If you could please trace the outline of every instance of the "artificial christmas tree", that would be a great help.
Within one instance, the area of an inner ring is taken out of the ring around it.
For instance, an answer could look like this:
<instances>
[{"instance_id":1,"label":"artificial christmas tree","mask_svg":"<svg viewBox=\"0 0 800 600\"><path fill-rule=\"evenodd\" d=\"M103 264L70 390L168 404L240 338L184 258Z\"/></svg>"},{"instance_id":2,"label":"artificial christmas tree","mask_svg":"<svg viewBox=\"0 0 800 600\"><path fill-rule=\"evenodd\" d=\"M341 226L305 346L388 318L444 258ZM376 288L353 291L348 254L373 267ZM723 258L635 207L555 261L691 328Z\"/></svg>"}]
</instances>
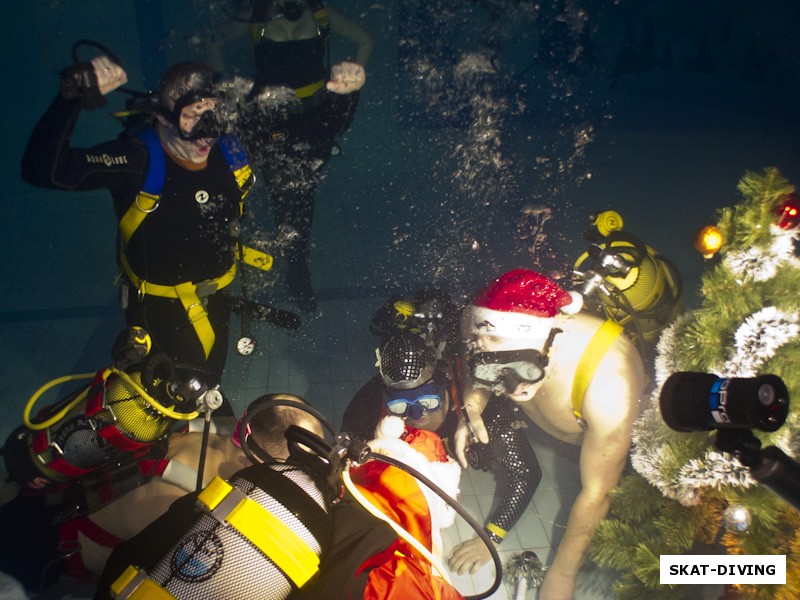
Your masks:
<instances>
[{"instance_id":1,"label":"artificial christmas tree","mask_svg":"<svg viewBox=\"0 0 800 600\"><path fill-rule=\"evenodd\" d=\"M748 171L739 183L740 203L720 211L717 226L724 242L702 281L700 308L679 317L660 337L655 365L655 384L653 394L634 430L631 462L635 471L625 477L614 494L609 518L600 524L591 553L597 564L618 570L622 574L613 588L618 598L656 600L688 597L686 587L660 585L660 555L723 552L731 554L785 554L787 558L787 585L751 586L737 590L741 598L789 600L800 598L800 511L754 480L749 470L735 456L719 450L715 444L715 431L676 432L665 424L659 409L659 393L666 379L675 372L711 373L726 378L748 378L770 373L782 378L796 406L790 405L787 421L774 432L753 431L762 444L775 446L795 460L800 454L800 280L800 263L795 242L800 238L797 217L798 199L791 184L773 167L758 173Z\"/></svg>"}]
</instances>

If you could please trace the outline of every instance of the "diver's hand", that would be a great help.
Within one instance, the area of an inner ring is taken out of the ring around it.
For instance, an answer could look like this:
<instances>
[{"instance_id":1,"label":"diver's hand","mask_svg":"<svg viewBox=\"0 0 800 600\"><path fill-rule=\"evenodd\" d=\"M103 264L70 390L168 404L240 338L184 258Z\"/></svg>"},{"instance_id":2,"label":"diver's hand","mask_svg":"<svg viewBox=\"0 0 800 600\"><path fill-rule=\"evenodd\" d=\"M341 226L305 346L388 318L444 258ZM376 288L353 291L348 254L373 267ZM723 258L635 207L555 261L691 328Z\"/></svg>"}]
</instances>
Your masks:
<instances>
[{"instance_id":1,"label":"diver's hand","mask_svg":"<svg viewBox=\"0 0 800 600\"><path fill-rule=\"evenodd\" d=\"M474 574L482 566L491 560L492 556L484 541L480 537L475 537L456 546L448 559L448 566L450 570L459 575L466 573Z\"/></svg>"},{"instance_id":2,"label":"diver's hand","mask_svg":"<svg viewBox=\"0 0 800 600\"><path fill-rule=\"evenodd\" d=\"M466 449L470 444L475 443L465 421L460 419L454 435L454 441L456 457L462 468L468 468L469 464L466 457ZM489 439L488 432L481 415L467 406L465 409L473 430L480 443L489 444Z\"/></svg>"},{"instance_id":3,"label":"diver's hand","mask_svg":"<svg viewBox=\"0 0 800 600\"><path fill-rule=\"evenodd\" d=\"M360 64L349 62L341 62L331 67L330 79L326 86L329 91L339 94L348 94L360 90L365 83L366 76L364 69Z\"/></svg>"},{"instance_id":4,"label":"diver's hand","mask_svg":"<svg viewBox=\"0 0 800 600\"><path fill-rule=\"evenodd\" d=\"M98 88L101 94L105 95L128 82L127 74L123 68L106 56L98 56L91 61L98 84Z\"/></svg>"}]
</instances>

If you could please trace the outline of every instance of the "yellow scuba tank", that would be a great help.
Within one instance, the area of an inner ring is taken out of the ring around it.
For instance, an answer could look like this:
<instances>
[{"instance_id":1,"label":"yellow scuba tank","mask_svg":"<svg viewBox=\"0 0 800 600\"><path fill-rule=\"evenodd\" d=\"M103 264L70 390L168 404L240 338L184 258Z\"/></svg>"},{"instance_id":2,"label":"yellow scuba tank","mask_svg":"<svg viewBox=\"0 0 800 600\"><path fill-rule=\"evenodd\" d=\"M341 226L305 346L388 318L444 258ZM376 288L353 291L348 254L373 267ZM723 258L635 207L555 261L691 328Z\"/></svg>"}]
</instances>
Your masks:
<instances>
[{"instance_id":1,"label":"yellow scuba tank","mask_svg":"<svg viewBox=\"0 0 800 600\"><path fill-rule=\"evenodd\" d=\"M645 342L654 342L663 328L682 310L682 284L679 272L670 261L645 244L636 236L623 229L624 223L622 217L614 211L604 211L590 217L593 227L585 233L590 242L590 248L579 256L574 265L575 274L582 280L584 297L593 297L607 317L624 326L633 326Z\"/></svg>"},{"instance_id":2,"label":"yellow scuba tank","mask_svg":"<svg viewBox=\"0 0 800 600\"><path fill-rule=\"evenodd\" d=\"M2 451L10 478L24 485L38 478L57 483L86 475L96 470L144 455L149 447L169 433L177 421L197 418L198 411L182 413L173 409L183 398L180 394L163 394L167 387L165 379L156 375L160 360L167 360L161 355L148 357L150 350L150 338L141 328L135 327L124 332L117 340L134 346L132 351L117 348L118 359L110 366L96 372L57 378L39 388L31 397L23 412L23 426L18 427L9 437ZM65 382L88 379L92 380L50 406L43 409L32 420L31 413L37 400L47 391ZM173 406L165 406L153 396L157 393Z\"/></svg>"}]
</instances>

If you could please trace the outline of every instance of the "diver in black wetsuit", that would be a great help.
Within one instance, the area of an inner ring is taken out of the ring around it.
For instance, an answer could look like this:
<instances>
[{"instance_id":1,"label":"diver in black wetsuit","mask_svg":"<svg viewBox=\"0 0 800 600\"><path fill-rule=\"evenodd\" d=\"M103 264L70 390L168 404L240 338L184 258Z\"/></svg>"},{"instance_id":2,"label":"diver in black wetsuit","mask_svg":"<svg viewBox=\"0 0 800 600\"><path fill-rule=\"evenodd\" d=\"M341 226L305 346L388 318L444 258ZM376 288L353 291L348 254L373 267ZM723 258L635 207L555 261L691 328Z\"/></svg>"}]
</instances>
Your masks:
<instances>
[{"instance_id":1,"label":"diver in black wetsuit","mask_svg":"<svg viewBox=\"0 0 800 600\"><path fill-rule=\"evenodd\" d=\"M454 457L453 437L461 418L457 364L454 360L437 360L435 349L418 335L403 330L390 338L382 347L379 360L380 372L359 390L348 406L343 416L341 431L363 441L374 439L375 427L383 416L390 414L402 416L410 427L434 431L442 438L449 454ZM489 436L489 444L475 444L471 453L471 466L492 472L496 479L496 490L485 528L492 540L498 545L526 510L541 479L542 471L525 431L526 423L520 411L514 404L498 397L485 408L492 416L485 419ZM458 545L449 556L449 566L455 571L477 567L489 561L491 556L480 538L475 537Z\"/></svg>"},{"instance_id":2,"label":"diver in black wetsuit","mask_svg":"<svg viewBox=\"0 0 800 600\"><path fill-rule=\"evenodd\" d=\"M290 294L302 310L313 313L316 309L316 295L310 280L309 259L315 196L323 167L330 157L336 141L350 126L365 78L364 67L371 53L373 42L371 35L359 25L326 6L319 0L258 0L248 18L235 19L221 27L218 36L223 43L249 32L254 47L255 79L248 103L239 111L238 133L264 174L274 207L275 224L281 237L290 241L285 250L287 262L286 282ZM339 35L357 44L358 48L354 62L344 62L329 66L328 43L331 35ZM289 104L278 109L263 106L258 100L261 95L276 88L290 88L293 92ZM219 72L224 68L221 43L211 43L208 48L211 63Z\"/></svg>"},{"instance_id":3,"label":"diver in black wetsuit","mask_svg":"<svg viewBox=\"0 0 800 600\"><path fill-rule=\"evenodd\" d=\"M22 179L37 187L72 191L109 189L120 224L120 261L129 289L123 296L127 324L140 326L150 333L155 349L165 353L177 363L187 364L207 373L206 385L217 385L226 361L228 344L229 304L221 292L236 276L235 252L239 227L240 205L251 183L244 153L233 136L223 136L215 112L216 97L211 85L212 69L199 63L179 63L168 70L162 77L155 125L90 148L72 148L69 141L86 98L99 99L128 81L124 69L104 55L75 67L62 80L62 93L56 97L34 129L22 160ZM230 154L235 154L243 161L236 173ZM77 95L68 93L75 81L83 92ZM160 174L160 186L147 187L156 174Z\"/></svg>"}]
</instances>

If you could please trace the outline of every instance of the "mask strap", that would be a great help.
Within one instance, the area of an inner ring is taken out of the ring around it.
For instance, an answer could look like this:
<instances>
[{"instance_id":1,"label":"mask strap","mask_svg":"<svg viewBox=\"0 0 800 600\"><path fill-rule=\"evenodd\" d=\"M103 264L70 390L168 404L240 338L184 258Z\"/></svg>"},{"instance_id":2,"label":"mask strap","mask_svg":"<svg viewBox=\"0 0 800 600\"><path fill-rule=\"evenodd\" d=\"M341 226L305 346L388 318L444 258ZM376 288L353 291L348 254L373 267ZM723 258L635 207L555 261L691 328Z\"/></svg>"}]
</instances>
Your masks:
<instances>
[{"instance_id":1,"label":"mask strap","mask_svg":"<svg viewBox=\"0 0 800 600\"><path fill-rule=\"evenodd\" d=\"M550 331L547 339L542 350L542 355L546 360L550 358L549 357L550 351L556 335L563 332L563 330L556 328L552 328ZM544 366L548 365L546 361Z\"/></svg>"}]
</instances>

